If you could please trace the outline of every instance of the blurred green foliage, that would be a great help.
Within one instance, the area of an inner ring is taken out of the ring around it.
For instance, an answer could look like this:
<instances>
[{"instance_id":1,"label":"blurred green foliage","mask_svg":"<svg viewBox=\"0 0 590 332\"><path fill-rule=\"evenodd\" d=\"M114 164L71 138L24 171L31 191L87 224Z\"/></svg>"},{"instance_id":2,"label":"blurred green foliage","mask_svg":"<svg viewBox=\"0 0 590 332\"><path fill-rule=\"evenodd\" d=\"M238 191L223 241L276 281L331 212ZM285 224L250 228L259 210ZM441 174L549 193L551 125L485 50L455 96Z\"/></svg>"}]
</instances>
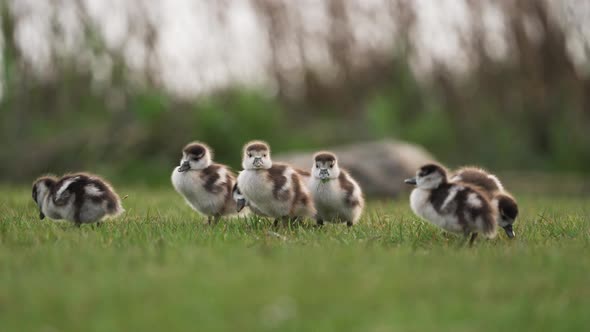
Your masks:
<instances>
[{"instance_id":1,"label":"blurred green foliage","mask_svg":"<svg viewBox=\"0 0 590 332\"><path fill-rule=\"evenodd\" d=\"M150 89L130 92L125 97L125 106L120 110L112 110L108 94L93 93L78 81L55 83L60 86L55 95L45 98L47 86L33 84L25 94L22 90L8 95L1 101L0 120L3 126L3 148L0 154L2 180L13 181L29 180L39 174L47 172L58 173L86 169L123 180L156 184L168 182L168 173L177 162L183 145L193 140L206 141L215 151L216 160L240 169L241 147L250 139L262 139L270 142L275 151L314 149L356 141L392 137L423 145L442 161L453 165L466 164L479 164L490 168L503 170L586 171L590 162L590 146L587 114L580 113L566 103L555 103L547 129L546 145L540 145L535 139L534 125L537 112L525 109L499 113L493 101L475 99L472 111L462 114L452 111L435 88L424 86L414 80L406 66L402 75L397 74L387 86L381 87L361 102L359 114L343 114L329 108L319 111L311 108L296 110L274 98L252 90L232 90L190 102L176 100L161 91ZM7 93L18 90L8 85Z\"/></svg>"},{"instance_id":2,"label":"blurred green foliage","mask_svg":"<svg viewBox=\"0 0 590 332\"><path fill-rule=\"evenodd\" d=\"M521 75L517 67L510 72L503 72L507 82L493 89L486 88L477 73L464 85L444 90L446 82L425 85L415 81L411 73L403 63L396 63L396 76L387 87L367 101L368 125L374 129L377 137L395 137L423 145L442 160L452 164L481 164L493 169L512 170L529 170L575 172L584 172L590 170L590 136L586 134L590 129L590 111L583 106L590 98L589 91L579 92L559 89L547 92L550 102L539 100L530 100L530 96L525 87L511 78ZM505 101L497 96L512 92L517 100L504 107ZM463 94L455 101L451 100L448 94ZM528 99L531 106L526 105Z\"/></svg>"}]
</instances>

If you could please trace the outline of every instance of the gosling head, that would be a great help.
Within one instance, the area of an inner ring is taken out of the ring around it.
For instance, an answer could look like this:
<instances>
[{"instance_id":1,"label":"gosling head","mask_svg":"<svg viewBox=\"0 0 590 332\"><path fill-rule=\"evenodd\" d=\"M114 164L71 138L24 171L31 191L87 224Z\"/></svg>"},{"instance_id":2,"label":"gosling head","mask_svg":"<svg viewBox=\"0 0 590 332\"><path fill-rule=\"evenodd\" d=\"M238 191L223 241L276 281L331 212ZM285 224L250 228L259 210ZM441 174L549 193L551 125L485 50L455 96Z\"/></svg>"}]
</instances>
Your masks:
<instances>
[{"instance_id":1,"label":"gosling head","mask_svg":"<svg viewBox=\"0 0 590 332\"><path fill-rule=\"evenodd\" d=\"M508 195L502 194L498 196L498 208L500 215L499 226L503 228L509 238L515 238L515 233L513 229L513 225L518 215L518 207L516 201Z\"/></svg>"},{"instance_id":2,"label":"gosling head","mask_svg":"<svg viewBox=\"0 0 590 332\"><path fill-rule=\"evenodd\" d=\"M34 181L32 189L32 197L35 202L39 208L40 212L39 217L41 220L46 217L42 211L42 204L46 197L50 194L51 190L57 182L57 178L50 176L43 176Z\"/></svg>"},{"instance_id":3,"label":"gosling head","mask_svg":"<svg viewBox=\"0 0 590 332\"><path fill-rule=\"evenodd\" d=\"M246 199L240 191L237 183L235 183L232 190L232 196L235 202L236 202L237 212L241 212L241 210L245 207L246 203Z\"/></svg>"},{"instance_id":4,"label":"gosling head","mask_svg":"<svg viewBox=\"0 0 590 332\"><path fill-rule=\"evenodd\" d=\"M435 164L428 164L421 167L417 172L415 177L407 179L403 182L413 185L421 189L425 189L429 190L438 188L442 184L448 183L447 172L442 166Z\"/></svg>"},{"instance_id":5,"label":"gosling head","mask_svg":"<svg viewBox=\"0 0 590 332\"><path fill-rule=\"evenodd\" d=\"M336 179L340 175L340 171L336 155L330 152L323 151L315 154L314 157L314 164L312 168L311 172L314 177L323 181L326 180Z\"/></svg>"},{"instance_id":6,"label":"gosling head","mask_svg":"<svg viewBox=\"0 0 590 332\"><path fill-rule=\"evenodd\" d=\"M178 172L185 172L191 170L201 170L206 168L210 166L212 162L212 151L207 145L200 142L192 142L185 146L183 150L182 158L180 162L180 167L178 168Z\"/></svg>"},{"instance_id":7,"label":"gosling head","mask_svg":"<svg viewBox=\"0 0 590 332\"><path fill-rule=\"evenodd\" d=\"M269 145L265 142L261 141L253 141L248 143L244 146L243 155L242 165L243 169L248 170L268 169L272 167L272 162L270 154L271 152Z\"/></svg>"}]
</instances>

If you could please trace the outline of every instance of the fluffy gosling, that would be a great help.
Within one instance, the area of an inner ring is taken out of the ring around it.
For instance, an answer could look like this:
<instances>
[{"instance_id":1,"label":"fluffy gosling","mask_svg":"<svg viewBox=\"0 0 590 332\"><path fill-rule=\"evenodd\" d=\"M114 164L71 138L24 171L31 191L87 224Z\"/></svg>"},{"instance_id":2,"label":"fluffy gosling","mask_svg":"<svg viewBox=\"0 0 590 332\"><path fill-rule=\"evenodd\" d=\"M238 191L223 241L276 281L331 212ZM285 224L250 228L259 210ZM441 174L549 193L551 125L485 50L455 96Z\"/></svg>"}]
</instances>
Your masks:
<instances>
[{"instance_id":1,"label":"fluffy gosling","mask_svg":"<svg viewBox=\"0 0 590 332\"><path fill-rule=\"evenodd\" d=\"M361 188L345 169L340 169L336 155L330 152L319 152L314 155L311 171L312 176L308 181L308 187L312 195L317 212L316 219L318 225L323 225L324 221L339 222L345 222L349 227L359 222L364 206L364 200Z\"/></svg>"},{"instance_id":2,"label":"fluffy gosling","mask_svg":"<svg viewBox=\"0 0 590 332\"><path fill-rule=\"evenodd\" d=\"M300 217L311 217L315 215L315 209L309 192L299 173L292 167L286 164L273 163L271 157L271 150L267 143L260 141L253 141L244 145L242 163L243 169L238 176L237 182L239 191L244 197L253 212L265 216L275 218L275 226L282 220L289 219L293 221Z\"/></svg>"},{"instance_id":3,"label":"fluffy gosling","mask_svg":"<svg viewBox=\"0 0 590 332\"><path fill-rule=\"evenodd\" d=\"M76 173L74 174L67 174L60 178L52 176L46 176L38 178L33 184L32 191L32 197L40 211L39 217L44 220L45 216L55 220L59 220L63 219L74 222L78 226L84 223L98 223L106 217L116 217L124 211L121 205L121 200L110 184L103 179L96 175L85 173Z\"/></svg>"},{"instance_id":4,"label":"fluffy gosling","mask_svg":"<svg viewBox=\"0 0 590 332\"><path fill-rule=\"evenodd\" d=\"M450 232L461 233L468 237L471 233L470 245L474 242L480 232L489 239L496 236L496 211L487 198L477 187L462 183L453 183L449 181L446 170L442 166L434 164L428 164L421 167L417 172L416 177L404 180L408 184L415 185L410 197L410 206L415 214L440 227Z\"/></svg>"},{"instance_id":5,"label":"fluffy gosling","mask_svg":"<svg viewBox=\"0 0 590 332\"><path fill-rule=\"evenodd\" d=\"M463 167L456 171L451 179L452 182L461 182L471 184L480 187L483 193L487 195L491 203L497 210L497 224L502 227L509 238L515 238L515 233L513 227L518 215L518 206L516 201L512 195L506 191L498 177L480 168L472 167Z\"/></svg>"},{"instance_id":6,"label":"fluffy gosling","mask_svg":"<svg viewBox=\"0 0 590 332\"><path fill-rule=\"evenodd\" d=\"M174 168L171 177L172 184L175 189L193 209L207 217L208 224L215 223L224 215L232 214L236 212L236 203L232 196L232 189L235 183L235 176L226 165L217 164L212 162L212 151L206 144L199 142L192 142L185 146L183 150L180 165Z\"/></svg>"}]
</instances>

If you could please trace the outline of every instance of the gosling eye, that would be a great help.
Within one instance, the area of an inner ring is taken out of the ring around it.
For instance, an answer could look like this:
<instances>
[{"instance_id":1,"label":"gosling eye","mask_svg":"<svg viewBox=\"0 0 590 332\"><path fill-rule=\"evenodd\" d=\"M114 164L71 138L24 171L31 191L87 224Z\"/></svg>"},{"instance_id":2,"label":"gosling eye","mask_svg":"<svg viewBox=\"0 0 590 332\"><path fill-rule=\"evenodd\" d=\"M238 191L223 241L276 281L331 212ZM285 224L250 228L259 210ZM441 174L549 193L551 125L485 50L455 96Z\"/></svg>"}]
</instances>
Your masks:
<instances>
[{"instance_id":1,"label":"gosling eye","mask_svg":"<svg viewBox=\"0 0 590 332\"><path fill-rule=\"evenodd\" d=\"M330 168L333 168L333 165L330 165Z\"/></svg>"},{"instance_id":2,"label":"gosling eye","mask_svg":"<svg viewBox=\"0 0 590 332\"><path fill-rule=\"evenodd\" d=\"M251 153L247 153L247 155L250 159L252 156L252 154Z\"/></svg>"},{"instance_id":3,"label":"gosling eye","mask_svg":"<svg viewBox=\"0 0 590 332\"><path fill-rule=\"evenodd\" d=\"M263 154L263 158L264 156L266 159L267 155L268 154Z\"/></svg>"},{"instance_id":4,"label":"gosling eye","mask_svg":"<svg viewBox=\"0 0 590 332\"><path fill-rule=\"evenodd\" d=\"M317 166L315 167L319 169L319 165L318 164L314 165Z\"/></svg>"}]
</instances>

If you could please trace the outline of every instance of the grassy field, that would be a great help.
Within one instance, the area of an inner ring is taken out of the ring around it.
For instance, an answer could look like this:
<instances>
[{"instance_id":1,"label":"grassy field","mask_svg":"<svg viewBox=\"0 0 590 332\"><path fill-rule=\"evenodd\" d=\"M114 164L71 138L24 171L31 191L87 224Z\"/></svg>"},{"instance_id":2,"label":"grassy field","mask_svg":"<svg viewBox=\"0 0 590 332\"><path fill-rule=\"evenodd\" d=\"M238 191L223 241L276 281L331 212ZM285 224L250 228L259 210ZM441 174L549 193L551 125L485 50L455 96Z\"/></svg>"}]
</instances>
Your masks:
<instances>
[{"instance_id":1,"label":"grassy field","mask_svg":"<svg viewBox=\"0 0 590 332\"><path fill-rule=\"evenodd\" d=\"M203 219L191 211L171 189L151 190L119 188L127 211L121 218L97 228L87 225L79 229L68 224L40 221L28 188L2 188L0 194L0 331L268 331L514 331L582 331L590 329L590 198L520 196L521 216L516 227L517 239L510 241L502 233L493 241L479 241L474 248L462 247L462 238L446 234L413 216L406 199L370 203L361 223L350 230L342 225L329 225L320 229L308 225L271 232L271 222L257 219L225 220L213 228L203 224Z\"/></svg>"}]
</instances>

